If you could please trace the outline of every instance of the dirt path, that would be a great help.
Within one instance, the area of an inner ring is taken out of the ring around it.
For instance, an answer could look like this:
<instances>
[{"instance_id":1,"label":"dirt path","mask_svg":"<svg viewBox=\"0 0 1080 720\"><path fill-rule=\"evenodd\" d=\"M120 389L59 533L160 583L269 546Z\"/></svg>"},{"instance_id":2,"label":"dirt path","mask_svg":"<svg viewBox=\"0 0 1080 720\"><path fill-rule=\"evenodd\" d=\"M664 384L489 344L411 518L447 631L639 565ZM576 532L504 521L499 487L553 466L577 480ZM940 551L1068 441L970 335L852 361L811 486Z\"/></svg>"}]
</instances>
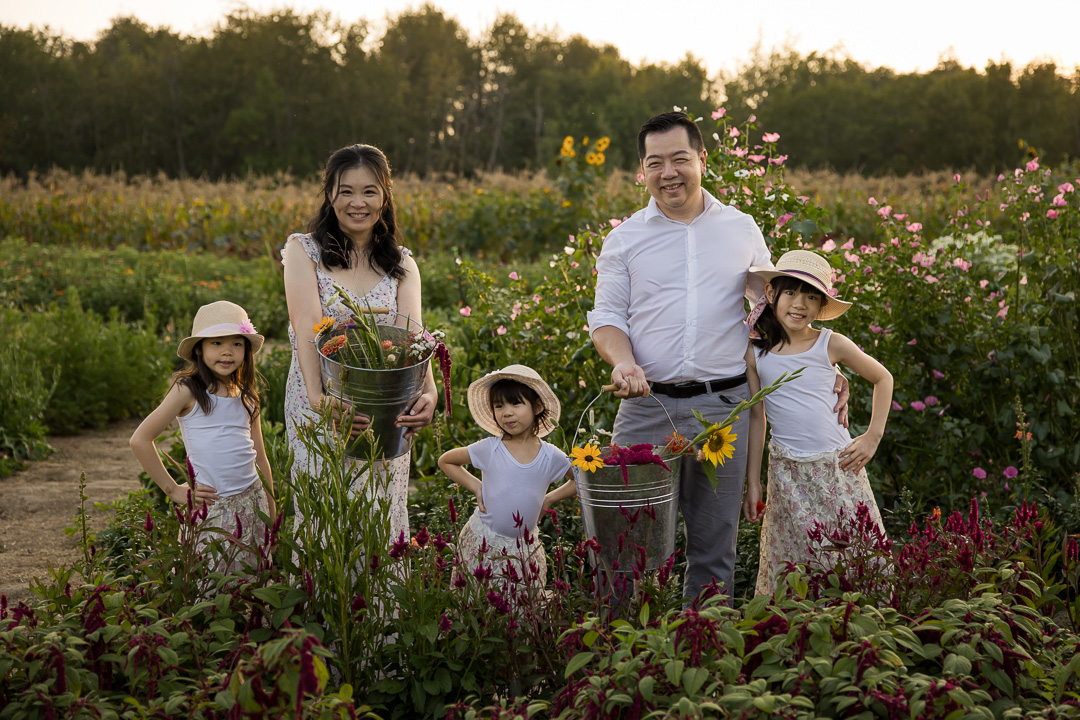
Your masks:
<instances>
[{"instance_id":1,"label":"dirt path","mask_svg":"<svg viewBox=\"0 0 1080 720\"><path fill-rule=\"evenodd\" d=\"M138 475L141 469L128 447L128 440L140 419L131 419L113 424L103 431L87 431L80 435L48 438L56 452L45 461L31 463L29 468L9 478L0 478L0 594L7 594L10 602L28 597L30 580L35 577L48 578L48 567L74 563L81 555L74 539L65 535L64 528L71 525L79 504L79 482L81 473L86 472L88 507L94 529L104 528L107 515L93 508L93 502L110 502L139 487Z\"/></svg>"}]
</instances>

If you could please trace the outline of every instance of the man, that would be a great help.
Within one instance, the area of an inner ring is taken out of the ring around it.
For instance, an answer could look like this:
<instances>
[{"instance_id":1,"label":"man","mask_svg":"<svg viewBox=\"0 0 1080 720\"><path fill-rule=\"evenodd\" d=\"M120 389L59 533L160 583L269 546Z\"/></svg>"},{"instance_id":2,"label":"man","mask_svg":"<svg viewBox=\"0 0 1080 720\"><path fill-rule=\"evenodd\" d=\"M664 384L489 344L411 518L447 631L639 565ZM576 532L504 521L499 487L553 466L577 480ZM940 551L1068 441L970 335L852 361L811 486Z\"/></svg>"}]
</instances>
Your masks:
<instances>
[{"instance_id":1,"label":"man","mask_svg":"<svg viewBox=\"0 0 1080 720\"><path fill-rule=\"evenodd\" d=\"M691 412L695 408L712 421L722 421L740 400L749 399L744 358L748 342L744 297L754 304L764 292L764 284L747 270L752 266L771 266L770 251L752 217L723 204L700 186L707 155L698 126L682 112L667 112L651 118L641 128L638 139L639 160L651 201L608 235L598 259L595 309L587 314L590 331L598 352L613 367L611 378L622 400L613 430L613 441L622 445L641 443L661 444L673 429L656 399L660 399L681 434L692 439L702 428ZM732 427L737 437L734 457L718 469L714 491L701 463L685 458L680 467L680 507L685 524L687 570L683 589L685 598L694 598L714 580L728 596L732 593L737 531L747 464L748 411ZM846 384L838 407L846 416Z\"/></svg>"}]
</instances>

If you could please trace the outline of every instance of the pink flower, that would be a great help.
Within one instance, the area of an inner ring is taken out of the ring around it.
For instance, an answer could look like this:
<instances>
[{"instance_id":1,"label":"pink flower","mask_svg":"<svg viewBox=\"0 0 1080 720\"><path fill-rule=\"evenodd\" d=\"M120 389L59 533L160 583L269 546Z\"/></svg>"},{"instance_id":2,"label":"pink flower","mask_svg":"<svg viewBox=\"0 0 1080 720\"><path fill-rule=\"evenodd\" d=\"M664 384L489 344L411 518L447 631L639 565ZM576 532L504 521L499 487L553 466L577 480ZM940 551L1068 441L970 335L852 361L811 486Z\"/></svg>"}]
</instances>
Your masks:
<instances>
[{"instance_id":1,"label":"pink flower","mask_svg":"<svg viewBox=\"0 0 1080 720\"><path fill-rule=\"evenodd\" d=\"M989 281L985 279L979 281L979 285L981 289L985 289L988 285Z\"/></svg>"},{"instance_id":2,"label":"pink flower","mask_svg":"<svg viewBox=\"0 0 1080 720\"><path fill-rule=\"evenodd\" d=\"M772 143L778 141L780 137L779 133L763 133L763 141L767 143Z\"/></svg>"},{"instance_id":3,"label":"pink flower","mask_svg":"<svg viewBox=\"0 0 1080 720\"><path fill-rule=\"evenodd\" d=\"M882 327L881 327L871 324L870 326L869 324L869 329L874 333L879 333L882 331Z\"/></svg>"},{"instance_id":4,"label":"pink flower","mask_svg":"<svg viewBox=\"0 0 1080 720\"><path fill-rule=\"evenodd\" d=\"M935 406L939 404L939 400L936 396L931 395L923 399L927 407L931 407Z\"/></svg>"},{"instance_id":5,"label":"pink flower","mask_svg":"<svg viewBox=\"0 0 1080 720\"><path fill-rule=\"evenodd\" d=\"M926 282L930 284L934 284L938 282L938 280L935 276L927 274L924 278Z\"/></svg>"},{"instance_id":6,"label":"pink flower","mask_svg":"<svg viewBox=\"0 0 1080 720\"><path fill-rule=\"evenodd\" d=\"M1051 209L1046 212L1046 217L1052 219L1054 219L1058 217L1058 211L1053 209Z\"/></svg>"},{"instance_id":7,"label":"pink flower","mask_svg":"<svg viewBox=\"0 0 1080 720\"><path fill-rule=\"evenodd\" d=\"M1075 188L1070 182L1066 182L1061 185L1059 185L1057 189L1062 193L1069 193L1074 192Z\"/></svg>"},{"instance_id":8,"label":"pink flower","mask_svg":"<svg viewBox=\"0 0 1080 720\"><path fill-rule=\"evenodd\" d=\"M959 268L963 271L968 271L972 265L972 263L961 258L955 258L953 261L953 265Z\"/></svg>"},{"instance_id":9,"label":"pink flower","mask_svg":"<svg viewBox=\"0 0 1080 720\"><path fill-rule=\"evenodd\" d=\"M904 409L903 408L896 400L892 401L892 410L897 411L901 411Z\"/></svg>"},{"instance_id":10,"label":"pink flower","mask_svg":"<svg viewBox=\"0 0 1080 720\"><path fill-rule=\"evenodd\" d=\"M756 115L750 115L748 119L748 122L752 123L756 121Z\"/></svg>"},{"instance_id":11,"label":"pink flower","mask_svg":"<svg viewBox=\"0 0 1080 720\"><path fill-rule=\"evenodd\" d=\"M1030 172L1036 171L1039 167L1038 158L1036 158L1026 163L1026 170Z\"/></svg>"},{"instance_id":12,"label":"pink flower","mask_svg":"<svg viewBox=\"0 0 1080 720\"><path fill-rule=\"evenodd\" d=\"M509 277L511 280L515 280L515 281L519 279L519 277L516 271L511 271L513 272L509 273Z\"/></svg>"},{"instance_id":13,"label":"pink flower","mask_svg":"<svg viewBox=\"0 0 1080 720\"><path fill-rule=\"evenodd\" d=\"M256 334L256 330L252 323L251 323L249 319L246 319L239 324L239 332L243 334Z\"/></svg>"},{"instance_id":14,"label":"pink flower","mask_svg":"<svg viewBox=\"0 0 1080 720\"><path fill-rule=\"evenodd\" d=\"M845 250L850 250L854 248L854 238L852 237L845 243L840 247Z\"/></svg>"},{"instance_id":15,"label":"pink flower","mask_svg":"<svg viewBox=\"0 0 1080 720\"><path fill-rule=\"evenodd\" d=\"M740 132L736 127L731 127L729 130L729 136L733 138L738 137L739 137L741 133Z\"/></svg>"},{"instance_id":16,"label":"pink flower","mask_svg":"<svg viewBox=\"0 0 1080 720\"><path fill-rule=\"evenodd\" d=\"M500 325L496 330L497 334L501 336L506 334L507 330L504 326Z\"/></svg>"},{"instance_id":17,"label":"pink flower","mask_svg":"<svg viewBox=\"0 0 1080 720\"><path fill-rule=\"evenodd\" d=\"M765 159L766 155L756 154L748 155L748 159L754 162L760 162Z\"/></svg>"},{"instance_id":18,"label":"pink flower","mask_svg":"<svg viewBox=\"0 0 1080 720\"><path fill-rule=\"evenodd\" d=\"M932 374L935 379L943 379L945 376L945 374L935 369L933 371L932 369Z\"/></svg>"},{"instance_id":19,"label":"pink flower","mask_svg":"<svg viewBox=\"0 0 1080 720\"><path fill-rule=\"evenodd\" d=\"M926 405L921 401L917 400L910 403L910 407L914 410L921 411L926 409Z\"/></svg>"},{"instance_id":20,"label":"pink flower","mask_svg":"<svg viewBox=\"0 0 1080 720\"><path fill-rule=\"evenodd\" d=\"M779 165L783 164L787 160L789 156L786 154L779 156L775 158L770 158L768 162Z\"/></svg>"},{"instance_id":21,"label":"pink flower","mask_svg":"<svg viewBox=\"0 0 1080 720\"><path fill-rule=\"evenodd\" d=\"M712 120L718 120L726 114L726 108L721 107L711 113Z\"/></svg>"},{"instance_id":22,"label":"pink flower","mask_svg":"<svg viewBox=\"0 0 1080 720\"><path fill-rule=\"evenodd\" d=\"M459 313L463 316L468 317L471 315L471 307L466 305L466 306L459 309Z\"/></svg>"},{"instance_id":23,"label":"pink flower","mask_svg":"<svg viewBox=\"0 0 1080 720\"><path fill-rule=\"evenodd\" d=\"M958 174L954 174L954 176L953 177L955 182L959 183L961 180L961 176Z\"/></svg>"},{"instance_id":24,"label":"pink flower","mask_svg":"<svg viewBox=\"0 0 1080 720\"><path fill-rule=\"evenodd\" d=\"M1067 205L1063 193L1060 193L1054 197L1051 202L1051 205L1055 207L1062 207Z\"/></svg>"},{"instance_id":25,"label":"pink flower","mask_svg":"<svg viewBox=\"0 0 1080 720\"><path fill-rule=\"evenodd\" d=\"M913 222L906 225L906 227L909 232L916 233L920 231L923 227L921 223L917 222Z\"/></svg>"},{"instance_id":26,"label":"pink flower","mask_svg":"<svg viewBox=\"0 0 1080 720\"><path fill-rule=\"evenodd\" d=\"M875 198L871 196L868 200L868 204L874 206L878 204L878 202Z\"/></svg>"},{"instance_id":27,"label":"pink flower","mask_svg":"<svg viewBox=\"0 0 1080 720\"><path fill-rule=\"evenodd\" d=\"M837 246L835 242L831 239L828 239L821 247L822 252L830 252L834 250Z\"/></svg>"},{"instance_id":28,"label":"pink flower","mask_svg":"<svg viewBox=\"0 0 1080 720\"><path fill-rule=\"evenodd\" d=\"M988 476L985 470L979 467L973 468L973 476L979 479L984 479Z\"/></svg>"},{"instance_id":29,"label":"pink flower","mask_svg":"<svg viewBox=\"0 0 1080 720\"><path fill-rule=\"evenodd\" d=\"M623 221L616 218L612 218L608 221L612 229L613 229L619 226Z\"/></svg>"},{"instance_id":30,"label":"pink flower","mask_svg":"<svg viewBox=\"0 0 1080 720\"><path fill-rule=\"evenodd\" d=\"M1018 476L1018 471L1015 467L1010 465L1004 469L1003 474L1005 478L1012 479Z\"/></svg>"},{"instance_id":31,"label":"pink flower","mask_svg":"<svg viewBox=\"0 0 1080 720\"><path fill-rule=\"evenodd\" d=\"M917 343L917 339L914 338L907 342L908 345L916 345Z\"/></svg>"},{"instance_id":32,"label":"pink flower","mask_svg":"<svg viewBox=\"0 0 1080 720\"><path fill-rule=\"evenodd\" d=\"M1009 308L1009 306L1005 304L996 314L997 317L1003 320L1006 319Z\"/></svg>"}]
</instances>

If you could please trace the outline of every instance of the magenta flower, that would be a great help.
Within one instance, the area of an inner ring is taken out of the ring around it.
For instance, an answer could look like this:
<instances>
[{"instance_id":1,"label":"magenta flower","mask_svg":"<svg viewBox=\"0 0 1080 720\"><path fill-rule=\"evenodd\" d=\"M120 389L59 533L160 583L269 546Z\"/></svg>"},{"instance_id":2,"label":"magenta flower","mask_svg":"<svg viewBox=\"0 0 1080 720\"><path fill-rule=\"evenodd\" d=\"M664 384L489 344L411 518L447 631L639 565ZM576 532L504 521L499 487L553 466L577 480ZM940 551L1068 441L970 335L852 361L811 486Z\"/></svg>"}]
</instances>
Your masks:
<instances>
[{"instance_id":1,"label":"magenta flower","mask_svg":"<svg viewBox=\"0 0 1080 720\"><path fill-rule=\"evenodd\" d=\"M794 214L789 212L782 215L778 218L777 223L777 229L781 228L789 221L794 217Z\"/></svg>"},{"instance_id":2,"label":"magenta flower","mask_svg":"<svg viewBox=\"0 0 1080 720\"><path fill-rule=\"evenodd\" d=\"M904 409L903 408L896 400L892 401L892 410L895 411L901 411Z\"/></svg>"},{"instance_id":3,"label":"magenta flower","mask_svg":"<svg viewBox=\"0 0 1080 720\"><path fill-rule=\"evenodd\" d=\"M910 406L911 408L917 411L921 411L926 409L926 405L921 401L918 400L910 402Z\"/></svg>"},{"instance_id":4,"label":"magenta flower","mask_svg":"<svg viewBox=\"0 0 1080 720\"><path fill-rule=\"evenodd\" d=\"M1046 212L1046 217L1052 219L1056 219L1058 216L1058 211L1054 209L1051 209Z\"/></svg>"},{"instance_id":5,"label":"magenta flower","mask_svg":"<svg viewBox=\"0 0 1080 720\"><path fill-rule=\"evenodd\" d=\"M252 323L247 319L246 319L240 323L238 327L240 333L245 334L256 334L256 330Z\"/></svg>"},{"instance_id":6,"label":"magenta flower","mask_svg":"<svg viewBox=\"0 0 1080 720\"><path fill-rule=\"evenodd\" d=\"M936 396L931 395L923 399L927 407L931 407L935 406L939 404L939 400Z\"/></svg>"},{"instance_id":7,"label":"magenta flower","mask_svg":"<svg viewBox=\"0 0 1080 720\"><path fill-rule=\"evenodd\" d=\"M452 627L452 623L446 615L442 613L439 625L439 629L444 632L448 632Z\"/></svg>"},{"instance_id":8,"label":"magenta flower","mask_svg":"<svg viewBox=\"0 0 1080 720\"><path fill-rule=\"evenodd\" d=\"M915 345L917 344L917 340L918 339L914 338L907 342L908 345Z\"/></svg>"},{"instance_id":9,"label":"magenta flower","mask_svg":"<svg viewBox=\"0 0 1080 720\"><path fill-rule=\"evenodd\" d=\"M935 379L942 379L946 376L941 372L935 369L933 371L932 369L932 374Z\"/></svg>"},{"instance_id":10,"label":"magenta flower","mask_svg":"<svg viewBox=\"0 0 1080 720\"><path fill-rule=\"evenodd\" d=\"M1012 479L1018 476L1018 469L1011 465L1007 466L1003 472L1005 478Z\"/></svg>"},{"instance_id":11,"label":"magenta flower","mask_svg":"<svg viewBox=\"0 0 1080 720\"><path fill-rule=\"evenodd\" d=\"M978 479L986 479L987 475L986 471L980 467L973 468L973 476Z\"/></svg>"}]
</instances>

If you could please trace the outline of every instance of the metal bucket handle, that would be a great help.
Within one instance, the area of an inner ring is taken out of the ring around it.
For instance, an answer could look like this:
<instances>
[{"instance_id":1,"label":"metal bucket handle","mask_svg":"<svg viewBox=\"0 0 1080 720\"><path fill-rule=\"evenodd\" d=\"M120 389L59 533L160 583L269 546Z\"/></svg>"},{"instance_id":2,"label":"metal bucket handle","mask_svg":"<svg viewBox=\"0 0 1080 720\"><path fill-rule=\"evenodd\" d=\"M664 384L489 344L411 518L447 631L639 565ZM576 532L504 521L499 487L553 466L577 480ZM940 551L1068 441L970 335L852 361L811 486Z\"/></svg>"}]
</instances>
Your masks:
<instances>
[{"instance_id":1,"label":"metal bucket handle","mask_svg":"<svg viewBox=\"0 0 1080 720\"><path fill-rule=\"evenodd\" d=\"M596 401L602 396L604 392L617 390L617 386L613 384L602 386L601 391L586 407L582 414L576 427L573 439L573 443L577 444L577 439L580 432L582 423L587 415L589 410ZM665 406L654 393L650 393L649 397L653 398L660 406L672 427L674 433L678 433L677 428L671 418Z\"/></svg>"}]
</instances>

